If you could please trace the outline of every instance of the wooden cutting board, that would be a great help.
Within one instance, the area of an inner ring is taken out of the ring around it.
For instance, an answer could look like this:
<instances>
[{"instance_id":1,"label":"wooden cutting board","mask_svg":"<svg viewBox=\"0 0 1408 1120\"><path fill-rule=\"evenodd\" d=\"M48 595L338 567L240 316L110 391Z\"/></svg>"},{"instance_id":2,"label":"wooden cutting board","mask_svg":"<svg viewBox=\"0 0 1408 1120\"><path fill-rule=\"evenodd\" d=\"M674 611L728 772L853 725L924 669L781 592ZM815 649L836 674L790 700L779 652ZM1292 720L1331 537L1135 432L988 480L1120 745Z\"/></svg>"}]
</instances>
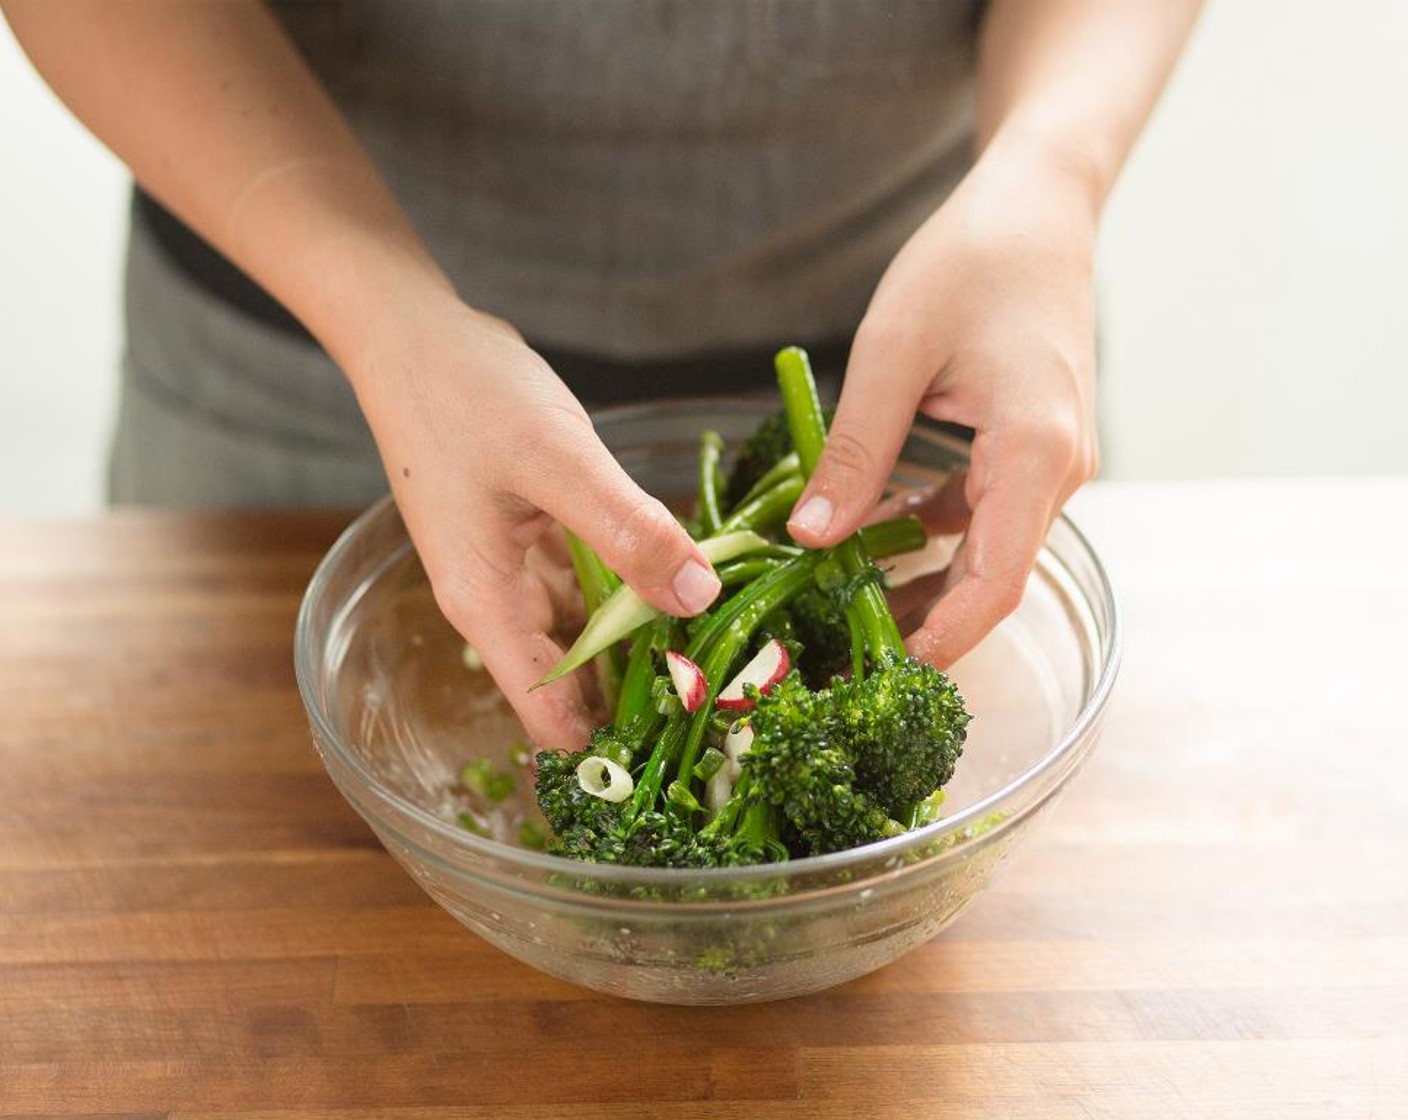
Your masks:
<instances>
[{"instance_id":1,"label":"wooden cutting board","mask_svg":"<svg viewBox=\"0 0 1408 1120\"><path fill-rule=\"evenodd\" d=\"M986 896L946 934L887 969L813 998L738 1009L682 1009L611 1000L536 973L470 936L422 895L337 794L313 754L290 668L293 618L304 583L343 520L329 515L120 514L80 523L0 526L0 1116L601 1120L608 1118L1236 1118L1408 1117L1408 535L1408 479L1089 486L1073 509L1111 568L1125 613L1126 660L1101 747L1062 802Z\"/></svg>"}]
</instances>

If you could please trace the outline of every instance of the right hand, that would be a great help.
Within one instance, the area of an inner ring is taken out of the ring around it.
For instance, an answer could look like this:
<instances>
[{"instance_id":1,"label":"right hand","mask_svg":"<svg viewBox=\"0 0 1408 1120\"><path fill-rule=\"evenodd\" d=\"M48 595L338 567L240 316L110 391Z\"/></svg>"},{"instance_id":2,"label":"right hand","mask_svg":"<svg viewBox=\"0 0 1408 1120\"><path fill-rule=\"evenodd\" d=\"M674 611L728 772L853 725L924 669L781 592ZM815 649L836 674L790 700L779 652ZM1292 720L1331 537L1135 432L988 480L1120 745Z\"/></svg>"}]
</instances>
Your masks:
<instances>
[{"instance_id":1,"label":"right hand","mask_svg":"<svg viewBox=\"0 0 1408 1120\"><path fill-rule=\"evenodd\" d=\"M378 444L399 507L444 615L475 648L535 742L543 747L581 748L593 728L580 682L572 677L529 691L564 653L554 634L558 613L552 580L533 552L555 520L575 533L650 604L677 617L695 615L716 597L720 584L695 543L663 504L640 489L598 439L586 411L544 361L503 321L467 307L450 292L438 288L404 300L374 344L345 364Z\"/></svg>"}]
</instances>

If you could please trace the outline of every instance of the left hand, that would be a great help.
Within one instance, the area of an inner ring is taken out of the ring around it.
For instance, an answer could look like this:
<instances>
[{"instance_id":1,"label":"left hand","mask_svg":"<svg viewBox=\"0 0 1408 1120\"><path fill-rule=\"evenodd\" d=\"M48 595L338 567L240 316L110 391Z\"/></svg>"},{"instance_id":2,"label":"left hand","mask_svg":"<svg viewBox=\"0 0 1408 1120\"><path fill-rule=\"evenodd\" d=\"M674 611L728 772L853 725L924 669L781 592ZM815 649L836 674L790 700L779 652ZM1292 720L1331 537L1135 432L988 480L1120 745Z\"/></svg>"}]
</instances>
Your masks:
<instances>
[{"instance_id":1,"label":"left hand","mask_svg":"<svg viewBox=\"0 0 1408 1120\"><path fill-rule=\"evenodd\" d=\"M1079 169L992 146L946 203L910 238L885 273L858 330L827 446L788 526L795 538L812 547L832 546L864 522L880 497L917 412L975 429L970 468L937 494L929 512L951 528L966 527L940 596L908 643L911 653L943 668L954 662L1018 605L1047 530L1070 495L1097 470L1092 276L1097 206Z\"/></svg>"}]
</instances>

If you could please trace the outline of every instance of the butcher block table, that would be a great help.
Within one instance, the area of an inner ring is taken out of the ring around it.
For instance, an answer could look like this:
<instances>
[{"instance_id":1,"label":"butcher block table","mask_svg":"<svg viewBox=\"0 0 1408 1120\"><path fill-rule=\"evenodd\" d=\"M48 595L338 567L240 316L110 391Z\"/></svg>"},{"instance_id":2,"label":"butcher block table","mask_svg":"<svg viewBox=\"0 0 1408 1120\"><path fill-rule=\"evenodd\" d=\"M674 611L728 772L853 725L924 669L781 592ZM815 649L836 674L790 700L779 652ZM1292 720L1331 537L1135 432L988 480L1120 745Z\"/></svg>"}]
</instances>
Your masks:
<instances>
[{"instance_id":1,"label":"butcher block table","mask_svg":"<svg viewBox=\"0 0 1408 1120\"><path fill-rule=\"evenodd\" d=\"M1111 569L1124 613L1125 662L1100 747L1058 807L970 912L936 940L884 970L815 997L749 1007L688 1009L610 999L534 972L473 937L428 900L336 793L314 754L292 675L291 636L301 589L345 519L324 514L119 513L85 522L0 526L0 1117L170 1117L604 1120L608 1118L1237 1118L1408 1118L1408 481L1399 479L1091 485L1071 507Z\"/></svg>"}]
</instances>

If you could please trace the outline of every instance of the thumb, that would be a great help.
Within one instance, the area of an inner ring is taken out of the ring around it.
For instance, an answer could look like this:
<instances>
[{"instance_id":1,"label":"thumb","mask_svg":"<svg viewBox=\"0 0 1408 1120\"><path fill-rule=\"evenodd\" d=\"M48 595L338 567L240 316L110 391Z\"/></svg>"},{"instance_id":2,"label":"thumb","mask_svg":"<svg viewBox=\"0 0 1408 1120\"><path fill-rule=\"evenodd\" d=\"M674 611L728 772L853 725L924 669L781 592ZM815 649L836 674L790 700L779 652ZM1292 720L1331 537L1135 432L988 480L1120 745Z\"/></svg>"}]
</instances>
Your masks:
<instances>
[{"instance_id":1,"label":"thumb","mask_svg":"<svg viewBox=\"0 0 1408 1120\"><path fill-rule=\"evenodd\" d=\"M895 377L893 365L867 359L858 347L847 371L837 409L822 455L788 522L788 532L807 547L828 547L842 540L862 525L879 499L914 420L917 403L900 388L904 379Z\"/></svg>"}]
</instances>

